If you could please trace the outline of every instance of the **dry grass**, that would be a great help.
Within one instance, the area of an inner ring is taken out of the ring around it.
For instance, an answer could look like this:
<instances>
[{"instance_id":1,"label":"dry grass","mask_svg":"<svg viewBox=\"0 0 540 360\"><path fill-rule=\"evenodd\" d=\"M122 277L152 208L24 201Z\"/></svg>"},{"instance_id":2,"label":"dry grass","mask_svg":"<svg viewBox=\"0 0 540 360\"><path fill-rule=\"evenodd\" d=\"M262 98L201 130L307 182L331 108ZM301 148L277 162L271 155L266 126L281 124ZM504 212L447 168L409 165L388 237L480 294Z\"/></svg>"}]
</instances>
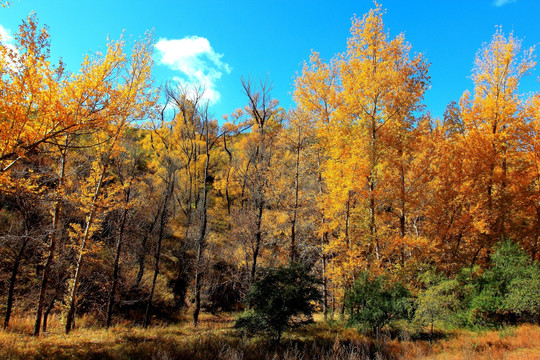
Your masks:
<instances>
[{"instance_id":1,"label":"dry grass","mask_svg":"<svg viewBox=\"0 0 540 360\"><path fill-rule=\"evenodd\" d=\"M516 359L525 360L540 359L540 326L528 325L497 331L474 332L462 330L453 332L445 339L436 341L431 345L428 341L412 340L410 335L404 333L393 339L388 337L377 340L364 336L340 323L325 323L321 321L303 330L286 334L282 343L276 345L263 337L247 338L232 330L233 316L214 317L208 314L203 314L197 329L188 321L178 325L157 325L147 330L124 323L106 330L98 327L94 320L89 318L78 319L77 328L68 337L63 334L59 318L51 318L49 332L37 338L31 336L32 318L14 317L9 331L0 331L0 359L193 359L217 359L248 360L252 359L285 360L313 359L317 360L366 359Z\"/></svg>"},{"instance_id":2,"label":"dry grass","mask_svg":"<svg viewBox=\"0 0 540 360\"><path fill-rule=\"evenodd\" d=\"M524 325L514 328L510 328L498 331L490 331L476 332L461 330L455 333L451 339L437 342L431 349L431 353L422 356L408 357L414 359L434 359L441 360L445 359L466 360L472 359L485 360L505 359L506 360L536 360L540 359L540 327L535 325Z\"/></svg>"}]
</instances>

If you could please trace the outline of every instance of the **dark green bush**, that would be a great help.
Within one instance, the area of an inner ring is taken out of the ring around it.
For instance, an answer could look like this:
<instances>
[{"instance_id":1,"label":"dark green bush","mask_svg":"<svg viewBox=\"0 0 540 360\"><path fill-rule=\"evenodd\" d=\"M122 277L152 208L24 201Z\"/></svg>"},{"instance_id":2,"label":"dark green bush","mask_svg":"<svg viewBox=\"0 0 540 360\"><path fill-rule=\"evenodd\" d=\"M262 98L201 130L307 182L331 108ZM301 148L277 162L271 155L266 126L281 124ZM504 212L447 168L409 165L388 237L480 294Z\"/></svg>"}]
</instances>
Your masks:
<instances>
[{"instance_id":1,"label":"dark green bush","mask_svg":"<svg viewBox=\"0 0 540 360\"><path fill-rule=\"evenodd\" d=\"M279 341L283 332L288 329L311 322L315 304L320 298L317 279L311 275L306 267L294 263L292 266L265 270L259 280L252 285L246 299L249 309L235 322L235 328L244 330L250 333L265 332Z\"/></svg>"},{"instance_id":2,"label":"dark green bush","mask_svg":"<svg viewBox=\"0 0 540 360\"><path fill-rule=\"evenodd\" d=\"M491 257L492 267L486 270L477 283L477 291L470 304L471 318L473 322L479 325L495 325L503 323L514 323L525 321L537 320L540 314L540 268L538 262L531 262L530 257L516 244L507 240L502 242Z\"/></svg>"}]
</instances>

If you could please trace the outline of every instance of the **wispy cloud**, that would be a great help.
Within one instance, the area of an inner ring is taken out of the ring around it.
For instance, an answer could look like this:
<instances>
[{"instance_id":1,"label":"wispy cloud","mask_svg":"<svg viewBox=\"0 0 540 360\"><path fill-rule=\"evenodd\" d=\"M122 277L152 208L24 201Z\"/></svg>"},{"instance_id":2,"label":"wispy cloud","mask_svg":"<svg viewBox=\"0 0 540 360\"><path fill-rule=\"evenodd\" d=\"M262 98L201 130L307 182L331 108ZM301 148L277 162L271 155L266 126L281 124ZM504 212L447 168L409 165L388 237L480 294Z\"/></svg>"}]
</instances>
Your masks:
<instances>
[{"instance_id":1,"label":"wispy cloud","mask_svg":"<svg viewBox=\"0 0 540 360\"><path fill-rule=\"evenodd\" d=\"M19 55L16 47L15 46L15 40L12 35L11 31L0 24L0 42L3 46L9 50L11 50L15 55ZM13 69L17 68L16 67L12 60L13 59L8 56L6 60L8 65L9 66Z\"/></svg>"},{"instance_id":2,"label":"wispy cloud","mask_svg":"<svg viewBox=\"0 0 540 360\"><path fill-rule=\"evenodd\" d=\"M504 5L512 3L518 1L516 0L496 0L492 3L497 7L500 7Z\"/></svg>"},{"instance_id":3,"label":"wispy cloud","mask_svg":"<svg viewBox=\"0 0 540 360\"><path fill-rule=\"evenodd\" d=\"M0 24L0 42L6 46L10 48L14 49L14 39L11 33L11 31Z\"/></svg>"},{"instance_id":4,"label":"wispy cloud","mask_svg":"<svg viewBox=\"0 0 540 360\"><path fill-rule=\"evenodd\" d=\"M221 94L216 88L216 82L222 77L223 72L230 73L232 69L230 66L222 61L223 54L216 53L206 38L195 36L190 36L182 39L160 39L155 46L158 58L157 60L158 64L166 65L173 70L179 72L179 76L174 77L175 80L197 86L203 86L205 89L204 97L214 104L219 101Z\"/></svg>"}]
</instances>

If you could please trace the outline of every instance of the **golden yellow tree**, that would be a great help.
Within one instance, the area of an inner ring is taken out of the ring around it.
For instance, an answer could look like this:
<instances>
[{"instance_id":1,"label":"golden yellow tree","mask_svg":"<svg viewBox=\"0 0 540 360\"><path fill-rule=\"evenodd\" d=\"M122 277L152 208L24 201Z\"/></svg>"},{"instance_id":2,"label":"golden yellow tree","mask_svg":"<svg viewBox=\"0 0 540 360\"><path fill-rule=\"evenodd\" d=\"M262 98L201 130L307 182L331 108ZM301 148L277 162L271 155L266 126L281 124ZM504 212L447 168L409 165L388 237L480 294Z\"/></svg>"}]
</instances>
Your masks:
<instances>
[{"instance_id":1,"label":"golden yellow tree","mask_svg":"<svg viewBox=\"0 0 540 360\"><path fill-rule=\"evenodd\" d=\"M49 57L49 49L50 45L49 36L46 28L39 28L36 17L33 13L20 27L18 32L15 36L15 44L12 48L0 38L0 70L2 77L0 85L0 185L4 188L9 188L9 170L23 158L35 152L48 141L57 138L66 132L75 128L76 124L73 118L66 115L62 101L66 85L66 78L63 64L59 62L56 66L51 65Z\"/></svg>"},{"instance_id":2,"label":"golden yellow tree","mask_svg":"<svg viewBox=\"0 0 540 360\"><path fill-rule=\"evenodd\" d=\"M464 152L462 139L463 133L462 123L460 117L461 110L455 102L448 106L443 123L437 122L423 144L424 150L431 154L426 176L429 180L426 191L423 192L424 202L422 213L424 220L421 224L424 236L428 238L431 246L426 248L425 254L432 258L437 267L449 273L456 271L464 264L463 255L467 252L470 229L470 223L467 209L468 189L463 159Z\"/></svg>"},{"instance_id":3,"label":"golden yellow tree","mask_svg":"<svg viewBox=\"0 0 540 360\"><path fill-rule=\"evenodd\" d=\"M527 151L526 156L521 167L522 179L519 187L526 190L521 193L524 195L517 205L521 207L522 211L519 215L525 225L521 230L521 234L520 239L522 239L524 248L528 250L531 255L533 261L540 259L540 93L537 92L529 101L526 108L527 117L530 121L528 130L526 133L525 142Z\"/></svg>"},{"instance_id":4,"label":"golden yellow tree","mask_svg":"<svg viewBox=\"0 0 540 360\"><path fill-rule=\"evenodd\" d=\"M152 59L152 38L149 36L135 45L131 56L125 55L123 41L111 42L108 47L108 51L104 57L91 60L88 56L85 60L74 91L81 91L84 95L82 99L88 118L97 114L103 120L101 129L93 135L98 145L96 157L82 197L82 204L86 217L84 228L74 234L79 240L79 249L75 266L75 273L71 282L68 298L68 307L65 328L67 333L71 330L74 318L79 281L88 242L94 232L99 221L98 216L105 205L102 195L104 181L107 176L111 159L118 154L119 141L127 128L133 121L146 119L150 114L155 100L151 77ZM94 73L97 78L89 76Z\"/></svg>"},{"instance_id":5,"label":"golden yellow tree","mask_svg":"<svg viewBox=\"0 0 540 360\"><path fill-rule=\"evenodd\" d=\"M369 236L368 243L376 260L380 260L383 244L379 236L377 214L381 201L380 185L383 180L380 175L381 167L390 155L383 141L386 138L403 138L408 126L407 124L413 111L417 110L419 104L428 85L427 65L421 54L410 57L410 45L406 43L403 34L391 39L385 31L382 17L384 13L379 4L361 19L355 19L351 30L352 36L349 40L347 53L341 63L341 69L345 103L350 121L359 128L359 135L356 140L364 150L367 163L367 172L362 180L367 182L363 190L367 191L366 196L368 200L367 228Z\"/></svg>"},{"instance_id":6,"label":"golden yellow tree","mask_svg":"<svg viewBox=\"0 0 540 360\"><path fill-rule=\"evenodd\" d=\"M513 223L516 210L513 199L519 199L520 165L523 156L522 141L526 127L523 103L518 94L519 80L534 67L535 63L532 58L532 48L521 53L521 43L511 34L507 38L499 27L494 35L490 43L483 46L476 56L473 78L475 86L473 94L465 92L460 102L465 133L463 140L464 155L463 160L468 179L468 190L469 214L473 231L470 235L470 263L475 264L484 253L483 260L488 260L492 245L503 237L515 237Z\"/></svg>"},{"instance_id":7,"label":"golden yellow tree","mask_svg":"<svg viewBox=\"0 0 540 360\"><path fill-rule=\"evenodd\" d=\"M133 116L137 119L145 117L141 109L147 108L152 99L149 80L151 60L146 52L150 50L151 37L135 46L131 60L123 52L124 42L110 42L107 52L104 56L86 57L78 74L65 75L62 63L52 72L48 58L49 50L48 35L45 28L38 30L36 16L31 16L21 27L20 32L16 37L19 43L18 50L8 52L2 47L4 63L11 71L2 83L8 96L2 99L7 103L2 108L5 113L2 117L3 139L1 162L8 165L2 166L4 184L9 184L9 170L21 159L37 152L46 146L49 151L58 151L59 159L58 181L53 208L52 228L40 290L35 322L34 333L39 334L43 306L50 268L54 258L61 203L69 150L80 135L85 134L91 136L115 123Z\"/></svg>"},{"instance_id":8,"label":"golden yellow tree","mask_svg":"<svg viewBox=\"0 0 540 360\"><path fill-rule=\"evenodd\" d=\"M325 217L330 220L325 224L326 232L334 234L326 247L327 254L332 256L331 276L343 291L354 279L354 274L360 270L368 268L374 271L393 259L384 256L386 250L391 249L392 232L384 218L387 189L386 184L393 178L397 178L403 193L406 186L406 167L411 160L411 132L414 127L412 114L418 110L424 93L428 86L427 65L422 55L410 56L410 45L406 43L403 34L391 39L385 30L382 18L384 12L379 4L361 19L354 18L347 51L328 65L323 63L317 55L313 55L311 68L306 66L296 85L295 100L302 107L313 113L318 119L318 139L325 154L322 175L326 188L323 200ZM399 242L403 241L407 216L405 204L407 200L404 192L401 196L400 224L389 226L398 229Z\"/></svg>"},{"instance_id":9,"label":"golden yellow tree","mask_svg":"<svg viewBox=\"0 0 540 360\"><path fill-rule=\"evenodd\" d=\"M312 128L315 137L314 142L310 143L310 151L314 153L312 159L317 182L317 190L316 201L318 213L316 222L320 239L320 253L321 275L323 282L323 311L325 318L328 313L329 291L331 284L328 275L328 260L334 250L328 248L328 236L337 228L336 221L331 221L332 218L343 218L337 215L335 207L327 206L329 200L334 199L334 195L330 193L323 174L327 166L330 155L328 151L334 138L333 134L335 125L338 121L336 117L337 111L342 104L338 69L334 60L329 65L316 53L312 53L309 63L304 64L301 74L295 80L294 98L298 108L298 112L302 115L301 120L306 121L308 128ZM333 190L339 190L339 187L332 187Z\"/></svg>"}]
</instances>

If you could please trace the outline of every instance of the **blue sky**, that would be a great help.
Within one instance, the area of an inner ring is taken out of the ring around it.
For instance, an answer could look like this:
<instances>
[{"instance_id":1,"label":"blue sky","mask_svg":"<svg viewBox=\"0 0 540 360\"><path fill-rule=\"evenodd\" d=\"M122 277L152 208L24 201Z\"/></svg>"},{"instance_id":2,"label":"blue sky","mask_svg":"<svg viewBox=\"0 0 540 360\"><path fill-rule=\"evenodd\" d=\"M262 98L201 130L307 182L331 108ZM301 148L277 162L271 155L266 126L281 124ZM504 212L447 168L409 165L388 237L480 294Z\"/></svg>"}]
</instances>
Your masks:
<instances>
[{"instance_id":1,"label":"blue sky","mask_svg":"<svg viewBox=\"0 0 540 360\"><path fill-rule=\"evenodd\" d=\"M53 59L61 57L71 70L76 71L85 54L106 49L107 36L117 40L123 30L128 38L136 39L144 35L145 31L153 30L156 40L156 64L154 72L157 84L173 79L206 83L207 94L212 100L211 110L218 119L246 104L240 82L241 76L256 79L268 77L274 84L272 94L286 109L294 105L291 98L294 78L313 50L319 52L324 59L331 59L335 54L345 51L352 18L355 14L360 17L374 6L372 1L362 0L351 1L235 0L156 1L124 0L14 0L9 8L0 8L0 31L6 39L16 31L22 20L35 10L41 24L48 24L51 37ZM441 116L447 104L452 100L459 100L464 90L473 88L470 76L475 55L484 42L489 42L498 24L506 34L512 31L528 47L540 43L540 0L419 0L415 1L381 0L382 6L388 10L383 20L392 37L403 32L413 51L423 53L430 63L431 87L424 98L427 109L435 116ZM539 73L537 69L521 82L522 93L540 90Z\"/></svg>"}]
</instances>

